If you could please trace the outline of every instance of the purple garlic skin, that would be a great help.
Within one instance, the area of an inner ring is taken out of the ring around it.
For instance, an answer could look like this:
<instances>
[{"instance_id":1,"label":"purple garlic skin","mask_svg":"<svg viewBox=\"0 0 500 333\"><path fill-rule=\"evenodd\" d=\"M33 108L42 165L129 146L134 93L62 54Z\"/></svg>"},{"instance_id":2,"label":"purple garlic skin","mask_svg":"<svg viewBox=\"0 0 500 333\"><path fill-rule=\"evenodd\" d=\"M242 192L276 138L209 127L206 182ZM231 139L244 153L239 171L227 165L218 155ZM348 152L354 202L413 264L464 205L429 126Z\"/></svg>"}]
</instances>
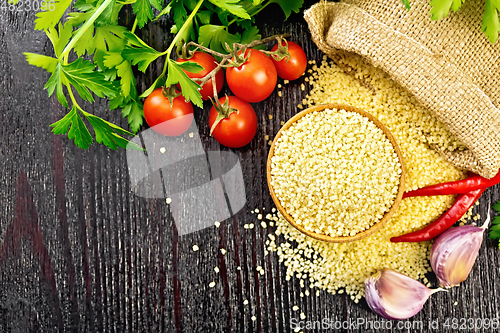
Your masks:
<instances>
[{"instance_id":1,"label":"purple garlic skin","mask_svg":"<svg viewBox=\"0 0 500 333\"><path fill-rule=\"evenodd\" d=\"M400 273L390 269L383 269L373 276L368 278L364 281L365 285L365 297L369 307L377 314L387 319L394 320L403 320L414 316L420 311L430 295L442 289L437 289L433 290L428 288L420 282Z\"/></svg>"},{"instance_id":2,"label":"purple garlic skin","mask_svg":"<svg viewBox=\"0 0 500 333\"><path fill-rule=\"evenodd\" d=\"M446 288L457 286L467 278L476 260L483 238L485 228L478 227L470 225L460 226L461 227L450 228L439 236L434 243L431 250L430 259L431 266L441 284Z\"/></svg>"}]
</instances>

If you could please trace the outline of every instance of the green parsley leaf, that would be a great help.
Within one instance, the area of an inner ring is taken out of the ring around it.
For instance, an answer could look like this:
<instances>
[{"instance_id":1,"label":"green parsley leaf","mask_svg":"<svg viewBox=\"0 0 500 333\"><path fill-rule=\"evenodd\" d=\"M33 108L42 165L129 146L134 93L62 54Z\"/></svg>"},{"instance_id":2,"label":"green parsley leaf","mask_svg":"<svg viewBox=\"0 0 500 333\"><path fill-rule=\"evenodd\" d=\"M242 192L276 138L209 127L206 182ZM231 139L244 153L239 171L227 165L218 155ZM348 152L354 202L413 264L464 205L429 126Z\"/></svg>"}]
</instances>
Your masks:
<instances>
[{"instance_id":1,"label":"green parsley leaf","mask_svg":"<svg viewBox=\"0 0 500 333\"><path fill-rule=\"evenodd\" d=\"M126 27L114 25L107 25L105 26L96 27L95 31L95 35L93 39L95 44L94 62L101 68L105 67L104 66L104 57L107 52L121 52L123 49L126 43L125 37Z\"/></svg>"},{"instance_id":2,"label":"green parsley leaf","mask_svg":"<svg viewBox=\"0 0 500 333\"><path fill-rule=\"evenodd\" d=\"M84 56L86 52L89 56L94 53L95 49L94 27L93 23L85 32L81 37L78 43L77 42L73 48L73 49L79 57Z\"/></svg>"},{"instance_id":3,"label":"green parsley leaf","mask_svg":"<svg viewBox=\"0 0 500 333\"><path fill-rule=\"evenodd\" d=\"M115 85L111 82L107 81L101 72L94 71L95 65L89 61L78 58L77 60L67 65L62 66L62 71L61 73L66 79L76 90L82 99L92 102L95 100L90 92L91 91L101 98L106 96L113 98L118 94Z\"/></svg>"},{"instance_id":4,"label":"green parsley leaf","mask_svg":"<svg viewBox=\"0 0 500 333\"><path fill-rule=\"evenodd\" d=\"M207 47L211 48L213 50L223 53L227 53L227 50L225 50L225 41L230 45L240 42L240 36L231 34L226 31L226 26L210 25L206 25L199 28L199 34L198 43L202 44Z\"/></svg>"},{"instance_id":5,"label":"green parsley leaf","mask_svg":"<svg viewBox=\"0 0 500 333\"><path fill-rule=\"evenodd\" d=\"M68 103L63 91L63 84L67 84L67 82L62 82L65 78L63 72L61 63L57 63L56 67L51 76L45 85L43 89L47 89L49 98L53 93L55 89L57 98L62 105L66 107L69 107Z\"/></svg>"},{"instance_id":6,"label":"green parsley leaf","mask_svg":"<svg viewBox=\"0 0 500 333\"><path fill-rule=\"evenodd\" d=\"M224 10L226 10L232 14L244 19L250 19L250 16L246 10L239 4L240 0L209 0L210 2ZM286 0L288 2L292 0Z\"/></svg>"},{"instance_id":7,"label":"green parsley leaf","mask_svg":"<svg viewBox=\"0 0 500 333\"><path fill-rule=\"evenodd\" d=\"M68 24L63 25L60 23L58 24L58 28L56 31L55 27L48 28L46 32L47 35L53 45L56 57L59 58L62 52L72 36L73 30L72 26Z\"/></svg>"},{"instance_id":8,"label":"green parsley leaf","mask_svg":"<svg viewBox=\"0 0 500 333\"><path fill-rule=\"evenodd\" d=\"M163 0L149 0L150 4L159 11L161 11L163 7Z\"/></svg>"},{"instance_id":9,"label":"green parsley leaf","mask_svg":"<svg viewBox=\"0 0 500 333\"><path fill-rule=\"evenodd\" d=\"M138 69L143 72L145 72L151 62L157 59L162 54L149 46L138 37L134 34L130 32L125 32L125 35L131 45L126 45L122 53L123 58L132 62L133 66L134 65L138 64Z\"/></svg>"},{"instance_id":10,"label":"green parsley leaf","mask_svg":"<svg viewBox=\"0 0 500 333\"><path fill-rule=\"evenodd\" d=\"M73 106L70 112L64 117L55 123L54 123L49 126L53 128L52 132L57 135L62 134L68 133L68 138L74 141L77 146L83 149L87 149L93 141L92 137L80 116L76 106Z\"/></svg>"},{"instance_id":11,"label":"green parsley leaf","mask_svg":"<svg viewBox=\"0 0 500 333\"><path fill-rule=\"evenodd\" d=\"M94 129L96 142L101 143L105 145L114 150L116 150L118 147L127 148L128 145L134 145L127 140L120 136L120 134L125 135L133 135L133 133L127 131L115 125L89 113L82 111L85 117L90 123ZM136 145L140 150L143 150Z\"/></svg>"},{"instance_id":12,"label":"green parsley leaf","mask_svg":"<svg viewBox=\"0 0 500 333\"><path fill-rule=\"evenodd\" d=\"M489 238L492 239L500 239L500 215L496 215L492 221L492 224L490 228L489 234ZM498 213L500 213L500 201L498 201L491 207ZM500 241L498 246L500 250Z\"/></svg>"},{"instance_id":13,"label":"green parsley leaf","mask_svg":"<svg viewBox=\"0 0 500 333\"><path fill-rule=\"evenodd\" d=\"M165 8L155 17L153 21L159 20L158 19L163 16L170 14L170 12L172 8L171 4L173 3L171 2L169 2Z\"/></svg>"},{"instance_id":14,"label":"green parsley leaf","mask_svg":"<svg viewBox=\"0 0 500 333\"><path fill-rule=\"evenodd\" d=\"M133 13L136 14L136 18L138 21L138 26L139 28L143 28L148 22L149 21L153 19L153 12L149 1L147 0L137 0L133 5Z\"/></svg>"},{"instance_id":15,"label":"green parsley leaf","mask_svg":"<svg viewBox=\"0 0 500 333\"><path fill-rule=\"evenodd\" d=\"M123 117L127 117L127 120L129 124L130 128L132 132L137 133L143 123L143 117L144 115L143 110L143 106L142 104L138 102L132 101L132 102L128 104L122 109L122 113Z\"/></svg>"},{"instance_id":16,"label":"green parsley leaf","mask_svg":"<svg viewBox=\"0 0 500 333\"><path fill-rule=\"evenodd\" d=\"M60 21L66 10L71 6L72 0L55 0L50 3L47 1L45 2L46 6L46 10L39 11L36 15L35 24L35 30L47 30L55 27L58 22ZM55 10L50 10L53 8Z\"/></svg>"},{"instance_id":17,"label":"green parsley leaf","mask_svg":"<svg viewBox=\"0 0 500 333\"><path fill-rule=\"evenodd\" d=\"M181 62L183 63L176 62L177 66L178 64L180 68L187 72L194 73L199 73L202 69L203 71L203 67L196 63L194 62L188 61L186 62Z\"/></svg>"},{"instance_id":18,"label":"green parsley leaf","mask_svg":"<svg viewBox=\"0 0 500 333\"><path fill-rule=\"evenodd\" d=\"M447 16L451 8L454 11L458 11L460 8L462 4L463 0L431 0L430 4L432 8L430 12L431 16L431 20L439 20Z\"/></svg>"},{"instance_id":19,"label":"green parsley leaf","mask_svg":"<svg viewBox=\"0 0 500 333\"><path fill-rule=\"evenodd\" d=\"M402 2L404 6L407 10L410 10L411 9L410 2L409 0L402 0Z\"/></svg>"},{"instance_id":20,"label":"green parsley leaf","mask_svg":"<svg viewBox=\"0 0 500 333\"><path fill-rule=\"evenodd\" d=\"M188 16L185 6L184 2L192 6L193 4L186 0L174 0L170 2L171 6L171 13L173 13L173 17L175 24L171 28L171 33L177 34L178 31L183 25L187 20ZM196 36L194 28L192 22L185 28L184 34L178 37L187 41L194 40Z\"/></svg>"},{"instance_id":21,"label":"green parsley leaf","mask_svg":"<svg viewBox=\"0 0 500 333\"><path fill-rule=\"evenodd\" d=\"M244 30L242 34L240 43L243 44L248 44L255 40L259 40L263 37L259 34L259 29L255 26L253 26L248 29Z\"/></svg>"},{"instance_id":22,"label":"green parsley leaf","mask_svg":"<svg viewBox=\"0 0 500 333\"><path fill-rule=\"evenodd\" d=\"M120 53L108 53L105 57L104 64L109 68L116 68L118 76L121 78L120 82L121 90L121 94L125 96L129 96L132 90L135 89L135 79L130 61L123 59Z\"/></svg>"},{"instance_id":23,"label":"green parsley leaf","mask_svg":"<svg viewBox=\"0 0 500 333\"><path fill-rule=\"evenodd\" d=\"M199 91L200 85L190 79L187 75L182 69L180 64L168 58L168 75L165 84L167 86L173 85L179 83L181 87L182 94L185 98L186 102L190 100L196 105L202 109L203 105L200 92Z\"/></svg>"},{"instance_id":24,"label":"green parsley leaf","mask_svg":"<svg viewBox=\"0 0 500 333\"><path fill-rule=\"evenodd\" d=\"M296 13L298 13L300 10L303 4L304 0L271 0L270 3L276 3L280 6L283 11L287 20L289 16L290 16L292 11Z\"/></svg>"},{"instance_id":25,"label":"green parsley leaf","mask_svg":"<svg viewBox=\"0 0 500 333\"><path fill-rule=\"evenodd\" d=\"M58 61L56 58L50 57L43 55L26 52L24 54L26 57L26 61L30 64L45 69L47 72L52 73L55 71Z\"/></svg>"},{"instance_id":26,"label":"green parsley leaf","mask_svg":"<svg viewBox=\"0 0 500 333\"><path fill-rule=\"evenodd\" d=\"M161 74L150 87L139 96L140 98L144 98L150 95L153 90L163 86L165 84L166 80L166 78L164 74Z\"/></svg>"},{"instance_id":27,"label":"green parsley leaf","mask_svg":"<svg viewBox=\"0 0 500 333\"><path fill-rule=\"evenodd\" d=\"M497 41L500 30L500 23L499 19L500 9L500 0L485 0L485 10L482 21L482 26L481 31L485 33L491 43L493 44Z\"/></svg>"}]
</instances>

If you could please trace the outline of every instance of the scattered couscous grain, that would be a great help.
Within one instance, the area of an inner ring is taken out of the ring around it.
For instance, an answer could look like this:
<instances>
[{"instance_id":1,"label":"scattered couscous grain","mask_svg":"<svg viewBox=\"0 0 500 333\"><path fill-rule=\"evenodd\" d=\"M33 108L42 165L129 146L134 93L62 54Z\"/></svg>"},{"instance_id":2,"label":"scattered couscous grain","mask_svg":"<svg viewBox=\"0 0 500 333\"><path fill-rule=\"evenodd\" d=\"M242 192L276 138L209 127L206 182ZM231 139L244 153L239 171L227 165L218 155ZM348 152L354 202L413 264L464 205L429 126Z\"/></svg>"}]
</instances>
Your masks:
<instances>
[{"instance_id":1,"label":"scattered couscous grain","mask_svg":"<svg viewBox=\"0 0 500 333\"><path fill-rule=\"evenodd\" d=\"M268 141L270 137L268 136L270 135L265 135L264 138L267 142Z\"/></svg>"},{"instance_id":2,"label":"scattered couscous grain","mask_svg":"<svg viewBox=\"0 0 500 333\"><path fill-rule=\"evenodd\" d=\"M278 97L282 97L282 91L278 91Z\"/></svg>"},{"instance_id":3,"label":"scattered couscous grain","mask_svg":"<svg viewBox=\"0 0 500 333\"><path fill-rule=\"evenodd\" d=\"M273 119L273 115L271 114L269 114L268 117L269 120L272 120Z\"/></svg>"},{"instance_id":4,"label":"scattered couscous grain","mask_svg":"<svg viewBox=\"0 0 500 333\"><path fill-rule=\"evenodd\" d=\"M191 138L195 137L194 136L194 133L192 132L191 132L187 135Z\"/></svg>"},{"instance_id":5,"label":"scattered couscous grain","mask_svg":"<svg viewBox=\"0 0 500 333\"><path fill-rule=\"evenodd\" d=\"M305 91L305 85L302 83L300 86L301 91Z\"/></svg>"},{"instance_id":6,"label":"scattered couscous grain","mask_svg":"<svg viewBox=\"0 0 500 333\"><path fill-rule=\"evenodd\" d=\"M290 81L285 79L283 82L284 84L288 84L289 82Z\"/></svg>"},{"instance_id":7,"label":"scattered couscous grain","mask_svg":"<svg viewBox=\"0 0 500 333\"><path fill-rule=\"evenodd\" d=\"M216 265L214 268L214 271L217 273L219 273L220 270L219 269Z\"/></svg>"},{"instance_id":8,"label":"scattered couscous grain","mask_svg":"<svg viewBox=\"0 0 500 333\"><path fill-rule=\"evenodd\" d=\"M300 318L301 320L305 320L306 318L306 316L304 312L301 312L300 314Z\"/></svg>"},{"instance_id":9,"label":"scattered couscous grain","mask_svg":"<svg viewBox=\"0 0 500 333\"><path fill-rule=\"evenodd\" d=\"M292 307L293 312L294 311L298 311L299 309L299 307L295 305L295 306Z\"/></svg>"},{"instance_id":10,"label":"scattered couscous grain","mask_svg":"<svg viewBox=\"0 0 500 333\"><path fill-rule=\"evenodd\" d=\"M274 211L273 221L277 227L273 234L268 234L269 242L266 250L276 253L286 268L286 281L300 273L300 279L308 282L307 288L316 288L316 297L322 289L332 294L346 292L357 303L364 294L364 279L383 268L391 268L416 279L422 279L431 269L428 259L432 242L408 243L392 243L389 238L419 229L437 218L452 205L455 196L434 196L404 199L392 218L379 232L358 241L349 243L328 243L309 238L292 227L278 212ZM346 74L337 66L329 63L325 57L315 70L309 70L309 82L313 85L306 102L308 106L330 103L351 105L367 111L377 118L388 127L400 147L405 161L406 181L406 190L410 191L429 185L466 178L466 173L448 163L430 146L434 145L450 150L463 149L461 145L447 129L407 91L390 79L388 75L381 70L375 68L357 56L350 56L343 61L357 70L375 88L375 93L359 84L355 78Z\"/></svg>"},{"instance_id":11,"label":"scattered couscous grain","mask_svg":"<svg viewBox=\"0 0 500 333\"><path fill-rule=\"evenodd\" d=\"M221 227L220 226L220 222L219 221L215 221L214 224L216 227L217 228Z\"/></svg>"},{"instance_id":12,"label":"scattered couscous grain","mask_svg":"<svg viewBox=\"0 0 500 333\"><path fill-rule=\"evenodd\" d=\"M284 121L280 121L280 125L282 126L286 123Z\"/></svg>"},{"instance_id":13,"label":"scattered couscous grain","mask_svg":"<svg viewBox=\"0 0 500 333\"><path fill-rule=\"evenodd\" d=\"M162 153L162 154L166 152L166 148L165 147L161 147L160 149L160 153Z\"/></svg>"},{"instance_id":14,"label":"scattered couscous grain","mask_svg":"<svg viewBox=\"0 0 500 333\"><path fill-rule=\"evenodd\" d=\"M212 281L212 282L209 283L209 287L211 288L215 287L216 283Z\"/></svg>"},{"instance_id":15,"label":"scattered couscous grain","mask_svg":"<svg viewBox=\"0 0 500 333\"><path fill-rule=\"evenodd\" d=\"M257 317L256 319L256 316L252 316L251 319L252 321L256 321Z\"/></svg>"},{"instance_id":16,"label":"scattered couscous grain","mask_svg":"<svg viewBox=\"0 0 500 333\"><path fill-rule=\"evenodd\" d=\"M192 250L195 252L199 250L198 244L197 246L196 244L192 246Z\"/></svg>"},{"instance_id":17,"label":"scattered couscous grain","mask_svg":"<svg viewBox=\"0 0 500 333\"><path fill-rule=\"evenodd\" d=\"M222 255L225 255L226 254L226 250L223 248L221 248L220 251Z\"/></svg>"},{"instance_id":18,"label":"scattered couscous grain","mask_svg":"<svg viewBox=\"0 0 500 333\"><path fill-rule=\"evenodd\" d=\"M166 198L166 204L170 204L172 201L172 199L170 198Z\"/></svg>"}]
</instances>

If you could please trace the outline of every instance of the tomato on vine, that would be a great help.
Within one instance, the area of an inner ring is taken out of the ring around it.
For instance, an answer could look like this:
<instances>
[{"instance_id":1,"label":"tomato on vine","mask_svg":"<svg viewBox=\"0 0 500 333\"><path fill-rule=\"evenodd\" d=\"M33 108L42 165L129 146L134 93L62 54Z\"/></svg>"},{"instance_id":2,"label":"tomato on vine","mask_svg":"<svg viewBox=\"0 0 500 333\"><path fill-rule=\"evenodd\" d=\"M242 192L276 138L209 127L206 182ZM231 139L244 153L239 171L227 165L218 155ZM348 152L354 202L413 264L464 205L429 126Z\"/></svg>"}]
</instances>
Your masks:
<instances>
[{"instance_id":1,"label":"tomato on vine","mask_svg":"<svg viewBox=\"0 0 500 333\"><path fill-rule=\"evenodd\" d=\"M288 80L293 80L297 79L304 74L307 67L307 58L305 53L301 47L297 44L293 42L289 41L288 42L282 41L281 44L283 49L288 44L289 59L284 58L279 61L272 56L271 59L276 68L278 75L282 78ZM271 52L277 51L279 47L279 43L272 48Z\"/></svg>"},{"instance_id":2,"label":"tomato on vine","mask_svg":"<svg viewBox=\"0 0 500 333\"><path fill-rule=\"evenodd\" d=\"M248 57L248 60L238 67L229 67L226 71L226 79L229 87L234 94L243 101L254 103L259 102L267 98L273 91L277 82L277 74L276 69L272 61L264 54L258 50L252 49L247 49L244 54L244 57Z\"/></svg>"},{"instance_id":3,"label":"tomato on vine","mask_svg":"<svg viewBox=\"0 0 500 333\"><path fill-rule=\"evenodd\" d=\"M193 62L204 68L198 73L193 73L185 71L189 78L203 78L218 66L215 58L211 55L204 52L196 51L191 58L187 59L180 58L176 61L180 63L188 61ZM205 83L200 91L203 100L207 100L213 96L213 79L211 78ZM220 92L224 84L224 75L222 70L220 70L215 74L216 88L217 93Z\"/></svg>"},{"instance_id":4,"label":"tomato on vine","mask_svg":"<svg viewBox=\"0 0 500 333\"><path fill-rule=\"evenodd\" d=\"M163 88L157 88L144 100L144 116L147 123L155 131L160 134L171 137L180 135L187 131L191 125L194 117L193 112L193 108L191 102L186 102L182 95L167 97L163 94ZM175 93L173 90L168 93Z\"/></svg>"},{"instance_id":5,"label":"tomato on vine","mask_svg":"<svg viewBox=\"0 0 500 333\"><path fill-rule=\"evenodd\" d=\"M209 125L211 129L211 133L218 142L225 146L232 148L239 148L244 146L251 142L257 131L257 117L254 110L251 105L235 96L227 96L220 99L220 105L211 107L209 118Z\"/></svg>"}]
</instances>

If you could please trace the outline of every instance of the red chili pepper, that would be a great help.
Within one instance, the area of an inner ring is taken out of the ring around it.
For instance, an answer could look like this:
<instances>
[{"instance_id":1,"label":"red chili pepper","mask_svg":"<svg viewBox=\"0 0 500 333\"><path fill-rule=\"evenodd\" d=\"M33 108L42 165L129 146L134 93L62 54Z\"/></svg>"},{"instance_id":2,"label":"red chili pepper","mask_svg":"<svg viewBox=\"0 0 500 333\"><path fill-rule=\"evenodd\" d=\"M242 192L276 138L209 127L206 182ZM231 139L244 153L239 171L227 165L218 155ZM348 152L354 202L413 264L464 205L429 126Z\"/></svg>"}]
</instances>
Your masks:
<instances>
[{"instance_id":1,"label":"red chili pepper","mask_svg":"<svg viewBox=\"0 0 500 333\"><path fill-rule=\"evenodd\" d=\"M429 186L405 193L404 192L403 198L419 196L449 195L452 194L460 194L479 189L484 189L500 183L500 172L498 172L496 176L491 179L487 179L478 175L474 174L467 179L443 183Z\"/></svg>"},{"instance_id":2,"label":"red chili pepper","mask_svg":"<svg viewBox=\"0 0 500 333\"><path fill-rule=\"evenodd\" d=\"M452 207L436 220L420 230L399 236L391 238L391 242L418 242L430 240L438 236L446 230L448 229L464 215L468 210L479 198L486 189L479 189L459 195Z\"/></svg>"}]
</instances>

